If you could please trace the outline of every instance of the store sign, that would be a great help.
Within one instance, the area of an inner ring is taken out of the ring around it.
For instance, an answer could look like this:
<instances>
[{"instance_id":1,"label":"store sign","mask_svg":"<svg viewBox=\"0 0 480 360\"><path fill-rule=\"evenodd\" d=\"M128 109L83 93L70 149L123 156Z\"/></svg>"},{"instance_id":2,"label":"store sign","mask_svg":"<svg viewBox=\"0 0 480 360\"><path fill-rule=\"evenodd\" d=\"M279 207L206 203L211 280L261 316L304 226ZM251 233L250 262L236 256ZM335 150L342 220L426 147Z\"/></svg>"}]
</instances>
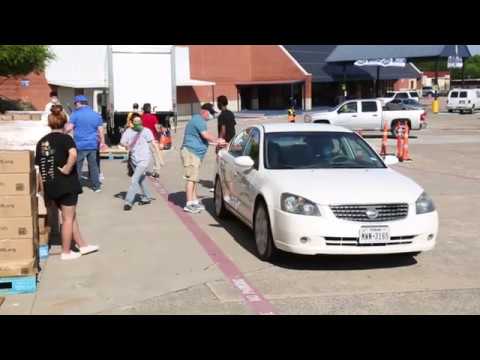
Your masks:
<instances>
[{"instance_id":1,"label":"store sign","mask_svg":"<svg viewBox=\"0 0 480 360\"><path fill-rule=\"evenodd\" d=\"M451 69L452 68L462 68L463 66L463 59L459 56L449 56L448 59L447 64L447 68Z\"/></svg>"},{"instance_id":2,"label":"store sign","mask_svg":"<svg viewBox=\"0 0 480 360\"><path fill-rule=\"evenodd\" d=\"M406 59L404 58L380 58L376 59L367 59L359 60L355 61L354 65L357 66L372 66L393 67L405 67L406 65Z\"/></svg>"},{"instance_id":3,"label":"store sign","mask_svg":"<svg viewBox=\"0 0 480 360\"><path fill-rule=\"evenodd\" d=\"M24 87L29 87L30 83L30 81L28 80L21 80L20 82L20 86L26 88Z\"/></svg>"}]
</instances>

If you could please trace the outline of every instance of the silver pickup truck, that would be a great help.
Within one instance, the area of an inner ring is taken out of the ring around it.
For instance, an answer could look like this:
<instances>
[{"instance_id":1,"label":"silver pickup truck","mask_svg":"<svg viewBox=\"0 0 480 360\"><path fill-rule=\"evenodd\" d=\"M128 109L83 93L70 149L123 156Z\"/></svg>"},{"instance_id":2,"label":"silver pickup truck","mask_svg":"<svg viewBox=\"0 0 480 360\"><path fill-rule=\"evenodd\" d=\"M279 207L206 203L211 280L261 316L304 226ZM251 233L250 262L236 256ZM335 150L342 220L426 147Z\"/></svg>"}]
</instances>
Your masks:
<instances>
[{"instance_id":1,"label":"silver pickup truck","mask_svg":"<svg viewBox=\"0 0 480 360\"><path fill-rule=\"evenodd\" d=\"M343 103L331 110L316 112L309 112L304 115L304 122L309 123L326 123L334 125L341 126L354 130L378 131L384 129L384 122L386 122L393 135L397 135L395 129L397 124L402 121L406 122L411 130L419 130L427 127L426 117L426 112L423 110L403 110L391 111L383 108L380 101L376 99L363 99L361 100L350 100Z\"/></svg>"}]
</instances>

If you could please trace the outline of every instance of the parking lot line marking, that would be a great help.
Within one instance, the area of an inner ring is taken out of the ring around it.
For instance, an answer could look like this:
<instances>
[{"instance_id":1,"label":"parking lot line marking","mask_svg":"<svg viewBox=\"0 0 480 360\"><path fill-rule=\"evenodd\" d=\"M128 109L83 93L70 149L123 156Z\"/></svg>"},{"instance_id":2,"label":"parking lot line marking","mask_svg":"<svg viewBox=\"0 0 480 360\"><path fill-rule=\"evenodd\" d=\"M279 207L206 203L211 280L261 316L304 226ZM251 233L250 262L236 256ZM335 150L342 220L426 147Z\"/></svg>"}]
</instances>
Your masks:
<instances>
[{"instance_id":1,"label":"parking lot line marking","mask_svg":"<svg viewBox=\"0 0 480 360\"><path fill-rule=\"evenodd\" d=\"M200 227L194 220L192 216L184 212L182 208L178 206L169 200L169 194L167 189L157 180L150 178L151 181L159 195L165 200L168 205L200 244L212 261L217 265L224 275L239 292L244 300L257 315L276 315L277 313L270 302L257 290L251 285L239 269L223 252L208 235Z\"/></svg>"}]
</instances>

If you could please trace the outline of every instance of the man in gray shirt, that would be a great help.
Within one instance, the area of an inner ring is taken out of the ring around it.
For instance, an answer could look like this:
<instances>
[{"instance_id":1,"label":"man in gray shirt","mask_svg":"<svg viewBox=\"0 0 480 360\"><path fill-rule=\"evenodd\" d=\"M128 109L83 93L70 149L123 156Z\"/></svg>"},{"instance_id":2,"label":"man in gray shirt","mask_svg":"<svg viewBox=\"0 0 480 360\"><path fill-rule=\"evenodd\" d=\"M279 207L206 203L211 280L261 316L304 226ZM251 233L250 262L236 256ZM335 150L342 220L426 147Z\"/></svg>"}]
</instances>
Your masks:
<instances>
[{"instance_id":1,"label":"man in gray shirt","mask_svg":"<svg viewBox=\"0 0 480 360\"><path fill-rule=\"evenodd\" d=\"M124 210L127 211L131 210L136 194L140 194L141 198L140 205L149 204L153 199L153 195L146 180L146 173L152 162L157 159L151 154L157 151L152 132L148 129L143 127L141 118L139 114L132 115L133 128L128 128L123 134L121 140L121 144L127 148L130 153L131 158L134 169L134 173L132 177L132 182L128 190L125 200Z\"/></svg>"}]
</instances>

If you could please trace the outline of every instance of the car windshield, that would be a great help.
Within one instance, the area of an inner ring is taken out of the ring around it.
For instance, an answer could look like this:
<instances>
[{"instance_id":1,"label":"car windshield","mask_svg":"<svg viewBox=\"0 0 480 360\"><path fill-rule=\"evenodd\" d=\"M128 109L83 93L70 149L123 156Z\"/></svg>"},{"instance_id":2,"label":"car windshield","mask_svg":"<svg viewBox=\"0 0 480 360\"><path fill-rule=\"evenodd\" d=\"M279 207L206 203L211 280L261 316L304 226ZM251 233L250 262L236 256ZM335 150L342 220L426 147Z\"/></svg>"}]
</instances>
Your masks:
<instances>
[{"instance_id":1,"label":"car windshield","mask_svg":"<svg viewBox=\"0 0 480 360\"><path fill-rule=\"evenodd\" d=\"M336 168L353 169L378 168L385 168L384 164L380 158L361 137L354 133L340 132L286 132L284 133L267 133L265 137L265 167L268 169L332 169Z\"/></svg>"},{"instance_id":2,"label":"car windshield","mask_svg":"<svg viewBox=\"0 0 480 360\"><path fill-rule=\"evenodd\" d=\"M410 92L410 96L413 97L419 97L418 93L414 92Z\"/></svg>"}]
</instances>

